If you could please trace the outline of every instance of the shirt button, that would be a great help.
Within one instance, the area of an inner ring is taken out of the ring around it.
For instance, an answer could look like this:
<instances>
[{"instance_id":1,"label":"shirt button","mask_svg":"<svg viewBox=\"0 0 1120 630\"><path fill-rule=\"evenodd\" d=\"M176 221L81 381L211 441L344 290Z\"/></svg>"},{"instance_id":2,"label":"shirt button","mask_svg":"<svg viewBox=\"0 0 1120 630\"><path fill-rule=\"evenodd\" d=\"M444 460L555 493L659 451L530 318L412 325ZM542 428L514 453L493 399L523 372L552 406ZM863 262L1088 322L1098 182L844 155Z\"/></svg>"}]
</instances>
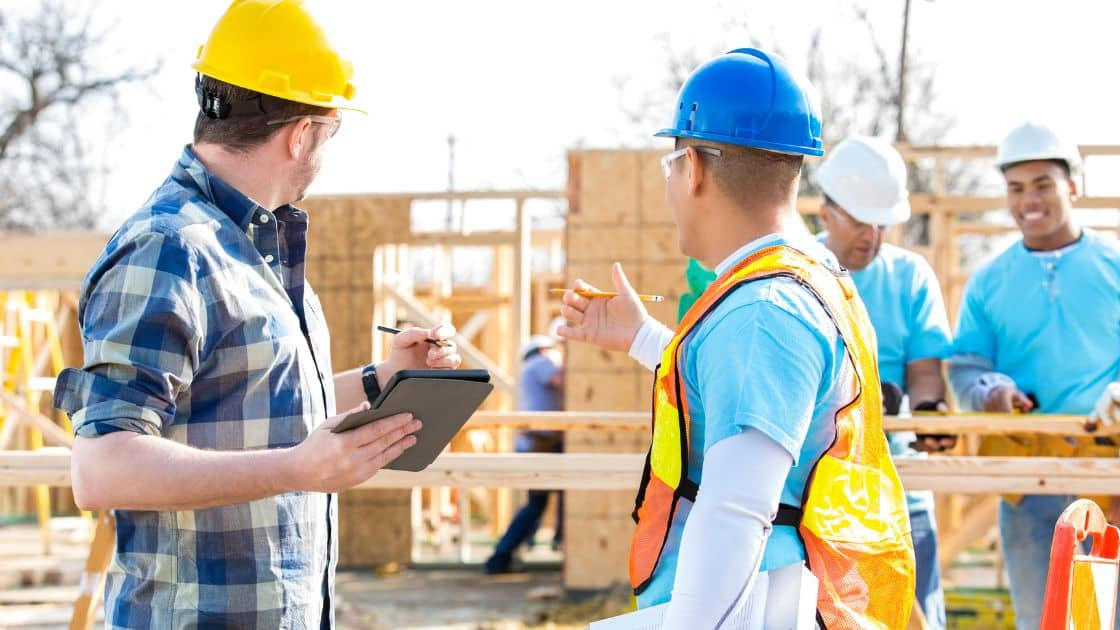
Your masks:
<instances>
[{"instance_id":1,"label":"shirt button","mask_svg":"<svg viewBox=\"0 0 1120 630\"><path fill-rule=\"evenodd\" d=\"M269 254L264 257L264 261L267 263L271 263L274 259L273 255Z\"/></svg>"},{"instance_id":2,"label":"shirt button","mask_svg":"<svg viewBox=\"0 0 1120 630\"><path fill-rule=\"evenodd\" d=\"M266 214L262 213L259 217L259 222L262 224L267 224L269 220L269 216Z\"/></svg>"}]
</instances>

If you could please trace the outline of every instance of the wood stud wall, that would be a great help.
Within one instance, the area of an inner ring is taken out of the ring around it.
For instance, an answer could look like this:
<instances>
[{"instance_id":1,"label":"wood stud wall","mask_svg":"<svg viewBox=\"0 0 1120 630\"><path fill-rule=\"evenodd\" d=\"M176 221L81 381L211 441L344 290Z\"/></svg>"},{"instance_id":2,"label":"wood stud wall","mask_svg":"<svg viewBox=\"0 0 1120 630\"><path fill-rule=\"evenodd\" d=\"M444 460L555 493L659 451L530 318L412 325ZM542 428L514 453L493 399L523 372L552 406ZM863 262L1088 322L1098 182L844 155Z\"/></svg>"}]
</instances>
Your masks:
<instances>
[{"instance_id":1,"label":"wood stud wall","mask_svg":"<svg viewBox=\"0 0 1120 630\"><path fill-rule=\"evenodd\" d=\"M319 296L331 333L332 368L337 372L369 363L372 359L373 251L377 244L407 240L410 232L410 204L406 197L315 197L303 203L310 216L307 273L309 281ZM411 490L356 489L339 494L339 567L362 567L409 564L411 551Z\"/></svg>"},{"instance_id":2,"label":"wood stud wall","mask_svg":"<svg viewBox=\"0 0 1120 630\"><path fill-rule=\"evenodd\" d=\"M675 228L665 203L658 151L593 151L569 152L569 213L567 229L567 275L569 284L579 277L604 290L613 290L611 263L621 262L632 285L641 292L665 295L666 302L647 305L652 315L669 325L675 324L678 299L688 289L684 274L688 260L679 253ZM598 589L626 580L627 555L633 524L634 491L569 491L565 500L565 585L574 590ZM649 411L654 376L622 352L607 352L585 344L568 343L566 407L568 411ZM644 452L648 447L648 432L617 430L574 430L566 433L567 452ZM641 470L633 476L636 490Z\"/></svg>"}]
</instances>

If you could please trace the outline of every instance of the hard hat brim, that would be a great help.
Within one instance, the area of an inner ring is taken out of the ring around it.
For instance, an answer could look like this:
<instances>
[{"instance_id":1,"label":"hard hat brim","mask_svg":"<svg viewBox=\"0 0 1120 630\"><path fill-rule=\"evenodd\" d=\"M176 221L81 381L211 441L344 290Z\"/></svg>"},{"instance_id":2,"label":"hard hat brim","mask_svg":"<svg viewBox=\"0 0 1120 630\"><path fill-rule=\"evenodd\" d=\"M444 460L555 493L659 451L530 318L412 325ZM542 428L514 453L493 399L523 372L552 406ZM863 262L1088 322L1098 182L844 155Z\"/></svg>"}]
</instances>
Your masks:
<instances>
[{"instance_id":1,"label":"hard hat brim","mask_svg":"<svg viewBox=\"0 0 1120 630\"><path fill-rule=\"evenodd\" d=\"M316 99L307 94L293 91L285 92L274 90L261 86L247 87L240 84L244 82L233 77L223 76L225 74L220 70L210 66L200 60L197 60L190 65L196 71L201 74L226 83L285 100L328 109L335 109L352 111L367 115L369 111L340 95L333 95L328 99Z\"/></svg>"},{"instance_id":2,"label":"hard hat brim","mask_svg":"<svg viewBox=\"0 0 1120 630\"><path fill-rule=\"evenodd\" d=\"M1072 174L1079 172L1081 164L1080 160L1072 161L1070 157L1056 155L1052 152L1040 152L1033 154L1023 154L1017 155L997 161L996 167L1002 171L1011 166L1027 162L1042 161L1057 161L1065 163Z\"/></svg>"},{"instance_id":3,"label":"hard hat brim","mask_svg":"<svg viewBox=\"0 0 1120 630\"><path fill-rule=\"evenodd\" d=\"M760 141L748 138L703 132L691 132L670 128L666 128L654 133L654 137L670 137L703 140L725 144L741 146L779 153L795 155L820 156L824 154L823 147L810 147L794 145L790 145Z\"/></svg>"},{"instance_id":4,"label":"hard hat brim","mask_svg":"<svg viewBox=\"0 0 1120 630\"><path fill-rule=\"evenodd\" d=\"M906 222L911 217L911 208L908 198L904 198L892 206L888 207L869 207L856 204L845 204L843 199L830 196L840 207L854 219L864 224L873 225L892 226Z\"/></svg>"}]
</instances>

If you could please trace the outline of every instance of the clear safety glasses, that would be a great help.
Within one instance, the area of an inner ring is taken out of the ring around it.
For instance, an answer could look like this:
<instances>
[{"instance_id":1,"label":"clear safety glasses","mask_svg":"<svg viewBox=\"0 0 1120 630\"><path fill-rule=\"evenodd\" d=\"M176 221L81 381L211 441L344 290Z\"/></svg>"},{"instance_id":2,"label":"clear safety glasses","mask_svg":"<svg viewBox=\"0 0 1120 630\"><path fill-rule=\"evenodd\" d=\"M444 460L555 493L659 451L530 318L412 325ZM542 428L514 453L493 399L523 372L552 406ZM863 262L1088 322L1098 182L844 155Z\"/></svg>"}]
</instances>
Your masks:
<instances>
[{"instance_id":1,"label":"clear safety glasses","mask_svg":"<svg viewBox=\"0 0 1120 630\"><path fill-rule=\"evenodd\" d=\"M333 137L339 130L342 121L340 117L334 117L314 115L300 115L278 120L268 121L265 125L281 125L307 118L314 124L321 124L329 126L328 133L328 137Z\"/></svg>"},{"instance_id":2,"label":"clear safety glasses","mask_svg":"<svg viewBox=\"0 0 1120 630\"><path fill-rule=\"evenodd\" d=\"M688 148L692 148L699 153L704 153L714 157L718 157L722 154L720 150L712 147L700 146L684 147L665 155L661 159L661 165L663 173L665 179L668 180L671 174L671 166L673 161L682 156L687 152Z\"/></svg>"}]
</instances>

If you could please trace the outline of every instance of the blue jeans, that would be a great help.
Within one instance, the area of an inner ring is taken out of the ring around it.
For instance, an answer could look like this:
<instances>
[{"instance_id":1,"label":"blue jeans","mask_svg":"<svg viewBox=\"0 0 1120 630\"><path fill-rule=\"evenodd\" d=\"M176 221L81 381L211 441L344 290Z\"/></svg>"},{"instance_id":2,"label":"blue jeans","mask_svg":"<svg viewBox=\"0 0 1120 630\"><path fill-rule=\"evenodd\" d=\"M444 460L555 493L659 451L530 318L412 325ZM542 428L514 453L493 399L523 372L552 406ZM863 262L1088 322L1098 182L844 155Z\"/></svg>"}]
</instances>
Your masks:
<instances>
[{"instance_id":1,"label":"blue jeans","mask_svg":"<svg viewBox=\"0 0 1120 630\"><path fill-rule=\"evenodd\" d=\"M1001 500L999 512L999 521L1002 549L1008 575L1017 628L1021 630L1037 630L1040 624L1043 598L1048 573L1054 526L1062 512L1076 497L1069 495L1026 495L1017 506ZM1120 612L1116 618L1120 622Z\"/></svg>"},{"instance_id":2,"label":"blue jeans","mask_svg":"<svg viewBox=\"0 0 1120 630\"><path fill-rule=\"evenodd\" d=\"M487 572L496 573L508 571L512 562L512 554L521 544L532 539L538 528L548 504L549 496L554 491L529 490L527 504L515 515L506 531L496 545L494 553L486 562ZM559 516L553 542L557 546L562 540L562 521L563 497L562 493L557 493L560 501L558 515Z\"/></svg>"},{"instance_id":3,"label":"blue jeans","mask_svg":"<svg viewBox=\"0 0 1120 630\"><path fill-rule=\"evenodd\" d=\"M946 626L945 602L941 582L936 525L931 511L910 512L910 518L916 561L916 604L920 606L928 626L932 630L944 630Z\"/></svg>"}]
</instances>

